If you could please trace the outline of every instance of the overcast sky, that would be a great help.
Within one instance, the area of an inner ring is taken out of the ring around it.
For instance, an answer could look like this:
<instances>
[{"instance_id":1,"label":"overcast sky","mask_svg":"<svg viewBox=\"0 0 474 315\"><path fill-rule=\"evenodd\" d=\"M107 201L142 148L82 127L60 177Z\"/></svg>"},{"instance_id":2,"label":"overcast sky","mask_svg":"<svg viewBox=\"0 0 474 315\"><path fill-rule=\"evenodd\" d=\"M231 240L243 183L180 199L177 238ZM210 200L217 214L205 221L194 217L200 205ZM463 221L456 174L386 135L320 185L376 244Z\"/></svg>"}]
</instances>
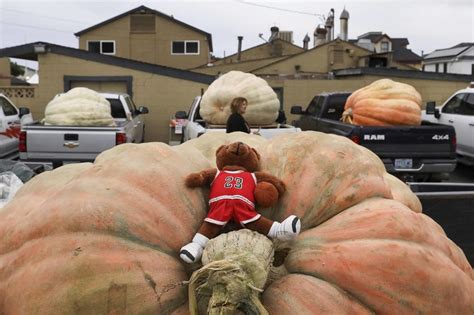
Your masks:
<instances>
[{"instance_id":1,"label":"overcast sky","mask_svg":"<svg viewBox=\"0 0 474 315\"><path fill-rule=\"evenodd\" d=\"M293 31L294 44L301 46L306 33L311 37L310 47L313 47L313 33L318 24L323 23L322 16L326 17L331 8L335 8L335 35L340 34L339 17L345 6L350 15L349 24L349 38L353 39L362 34L371 31L381 31L392 37L407 37L410 43L408 47L418 54L431 52L436 49L451 47L461 42L474 42L474 0L394 0L296 1L218 0L211 1L195 0L149 1L121 0L64 0L60 1L24 0L0 0L0 48L9 47L37 41L43 41L78 48L78 39L72 34L142 5L159 11L202 30L212 34L214 54L219 57L237 52L237 36L243 36L243 50L264 42L259 36L261 32L266 40L270 35L270 27L277 26L283 31Z\"/></svg>"}]
</instances>

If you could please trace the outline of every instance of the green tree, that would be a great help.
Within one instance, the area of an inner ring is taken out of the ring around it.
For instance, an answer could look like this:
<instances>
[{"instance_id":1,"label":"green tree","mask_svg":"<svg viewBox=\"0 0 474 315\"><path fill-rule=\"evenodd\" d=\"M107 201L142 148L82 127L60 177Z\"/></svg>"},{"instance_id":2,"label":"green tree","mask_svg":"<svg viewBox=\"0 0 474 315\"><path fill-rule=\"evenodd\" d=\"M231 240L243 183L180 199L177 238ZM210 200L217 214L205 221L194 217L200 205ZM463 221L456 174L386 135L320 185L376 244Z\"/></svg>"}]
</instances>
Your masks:
<instances>
[{"instance_id":1,"label":"green tree","mask_svg":"<svg viewBox=\"0 0 474 315\"><path fill-rule=\"evenodd\" d=\"M16 77L17 76L24 75L25 72L24 69L15 62L11 62L13 63L10 63L11 69L11 75Z\"/></svg>"}]
</instances>

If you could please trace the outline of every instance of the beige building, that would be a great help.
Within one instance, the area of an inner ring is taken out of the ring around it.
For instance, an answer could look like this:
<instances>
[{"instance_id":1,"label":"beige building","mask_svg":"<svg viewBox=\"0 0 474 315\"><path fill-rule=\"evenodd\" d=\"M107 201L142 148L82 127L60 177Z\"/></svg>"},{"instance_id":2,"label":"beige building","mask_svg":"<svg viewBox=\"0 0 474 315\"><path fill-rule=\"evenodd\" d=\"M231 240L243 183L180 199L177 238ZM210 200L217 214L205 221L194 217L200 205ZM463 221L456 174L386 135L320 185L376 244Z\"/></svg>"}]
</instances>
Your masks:
<instances>
[{"instance_id":1,"label":"beige building","mask_svg":"<svg viewBox=\"0 0 474 315\"><path fill-rule=\"evenodd\" d=\"M35 119L39 120L44 117L44 110L48 102L57 94L79 86L87 87L97 91L110 92L124 92L130 94L137 105L148 106L150 113L145 116L146 136L145 141L157 141L168 142L170 137L169 130L170 119L177 110L187 110L196 95L200 95L214 79L214 77L189 71L145 63L129 59L122 58L46 43L41 42L6 48L0 50L0 57L7 56L22 59L38 61L39 67L40 84L35 87L0 87L0 92L6 93L16 105L29 107Z\"/></svg>"},{"instance_id":2,"label":"beige building","mask_svg":"<svg viewBox=\"0 0 474 315\"><path fill-rule=\"evenodd\" d=\"M9 86L11 81L11 76L10 71L11 73L10 64L10 59L8 58L0 58L0 86Z\"/></svg>"},{"instance_id":3,"label":"beige building","mask_svg":"<svg viewBox=\"0 0 474 315\"><path fill-rule=\"evenodd\" d=\"M257 75L263 76L294 75L304 76L311 75L325 75L334 70L352 68L367 67L376 60L384 59L386 67L393 68L411 70L416 70L411 66L399 63L393 60L390 55L378 55L364 48L338 38L335 40L321 44L307 50L282 40L278 40L250 48L240 53L241 59L238 58L239 53L230 56L221 60L191 70L208 74L218 75L233 70L238 70L246 72L251 72ZM279 50L287 54L272 55L272 46L277 44L284 48Z\"/></svg>"},{"instance_id":4,"label":"beige building","mask_svg":"<svg viewBox=\"0 0 474 315\"><path fill-rule=\"evenodd\" d=\"M79 48L88 51L130 59L182 69L187 69L208 63L212 49L212 35L178 20L173 17L141 5L136 8L95 25L74 34L79 38Z\"/></svg>"}]
</instances>

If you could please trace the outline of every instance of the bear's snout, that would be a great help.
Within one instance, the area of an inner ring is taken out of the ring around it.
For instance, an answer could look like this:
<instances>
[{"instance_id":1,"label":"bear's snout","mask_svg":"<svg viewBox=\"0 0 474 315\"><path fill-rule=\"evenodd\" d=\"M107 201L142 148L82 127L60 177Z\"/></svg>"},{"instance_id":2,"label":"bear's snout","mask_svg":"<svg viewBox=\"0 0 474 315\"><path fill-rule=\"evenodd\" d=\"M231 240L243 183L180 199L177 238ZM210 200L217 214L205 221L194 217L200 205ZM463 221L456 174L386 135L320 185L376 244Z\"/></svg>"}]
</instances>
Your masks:
<instances>
[{"instance_id":1,"label":"bear's snout","mask_svg":"<svg viewBox=\"0 0 474 315\"><path fill-rule=\"evenodd\" d=\"M236 142L229 145L228 150L231 153L237 156L243 156L249 153L249 146L242 142Z\"/></svg>"}]
</instances>

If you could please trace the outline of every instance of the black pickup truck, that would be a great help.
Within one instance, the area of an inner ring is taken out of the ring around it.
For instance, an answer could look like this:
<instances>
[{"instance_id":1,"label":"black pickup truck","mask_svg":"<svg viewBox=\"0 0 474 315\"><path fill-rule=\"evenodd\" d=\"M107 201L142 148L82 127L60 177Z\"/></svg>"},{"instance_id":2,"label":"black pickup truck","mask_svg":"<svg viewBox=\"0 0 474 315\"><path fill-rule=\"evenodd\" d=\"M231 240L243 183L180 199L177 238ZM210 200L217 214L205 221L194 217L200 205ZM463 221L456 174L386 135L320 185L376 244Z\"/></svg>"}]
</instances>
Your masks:
<instances>
[{"instance_id":1,"label":"black pickup truck","mask_svg":"<svg viewBox=\"0 0 474 315\"><path fill-rule=\"evenodd\" d=\"M340 121L344 108L345 103L350 94L345 92L334 92L320 94L315 96L304 111L301 106L294 106L290 109L292 114L301 115L298 120L293 121L293 125L303 130L311 130L334 134L347 137L377 154L383 162L388 172L406 181L436 181L447 179L456 166L456 139L455 130L452 126L448 126L425 122L420 126L395 126L383 127L351 125Z\"/></svg>"}]
</instances>

